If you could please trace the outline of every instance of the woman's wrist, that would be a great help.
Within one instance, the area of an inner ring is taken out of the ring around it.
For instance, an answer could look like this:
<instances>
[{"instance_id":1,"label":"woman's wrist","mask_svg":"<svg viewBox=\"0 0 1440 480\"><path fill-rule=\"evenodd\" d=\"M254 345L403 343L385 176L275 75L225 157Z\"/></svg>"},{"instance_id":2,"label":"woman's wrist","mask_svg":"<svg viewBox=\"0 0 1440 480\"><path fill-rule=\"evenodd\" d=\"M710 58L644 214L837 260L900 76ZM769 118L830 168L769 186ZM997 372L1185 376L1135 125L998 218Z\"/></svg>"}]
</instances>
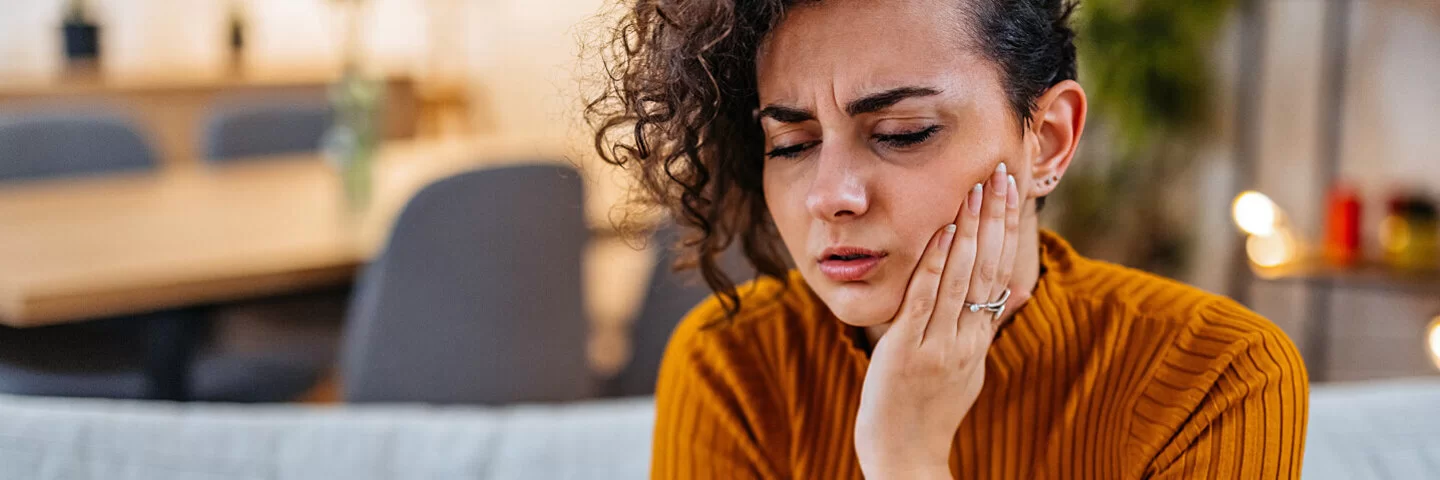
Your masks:
<instances>
[{"instance_id":1,"label":"woman's wrist","mask_svg":"<svg viewBox=\"0 0 1440 480\"><path fill-rule=\"evenodd\" d=\"M877 479L950 479L949 460L950 446L948 441L943 445L905 445L901 438L889 437L877 434L856 438L857 455L866 478Z\"/></svg>"},{"instance_id":2,"label":"woman's wrist","mask_svg":"<svg viewBox=\"0 0 1440 480\"><path fill-rule=\"evenodd\" d=\"M920 480L954 480L947 462L941 463L907 463L903 462L890 464L874 465L868 467L862 463L862 472L867 479L887 480L891 479Z\"/></svg>"}]
</instances>

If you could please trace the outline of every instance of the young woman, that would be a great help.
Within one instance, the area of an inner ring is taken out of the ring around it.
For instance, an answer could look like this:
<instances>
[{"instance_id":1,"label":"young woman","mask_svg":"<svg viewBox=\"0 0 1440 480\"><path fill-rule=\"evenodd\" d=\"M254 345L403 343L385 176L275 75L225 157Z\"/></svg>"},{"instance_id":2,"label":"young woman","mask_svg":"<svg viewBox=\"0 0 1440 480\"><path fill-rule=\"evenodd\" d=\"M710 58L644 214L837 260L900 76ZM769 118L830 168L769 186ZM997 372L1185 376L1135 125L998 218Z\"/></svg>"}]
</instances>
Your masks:
<instances>
[{"instance_id":1,"label":"young woman","mask_svg":"<svg viewBox=\"0 0 1440 480\"><path fill-rule=\"evenodd\" d=\"M1070 166L1086 120L1086 94L1076 79L1076 57L1069 17L1075 5L1059 0L730 0L637 0L618 27L607 91L589 106L602 156L637 173L649 199L669 207L694 234L684 243L717 295L691 312L674 333L660 373L652 469L655 478L1293 478L1300 470L1307 411L1307 379L1295 347L1273 324L1229 300L1153 276L1081 257L1061 239L1037 228L1036 213ZM764 278L737 289L716 269L715 255L737 241Z\"/></svg>"}]
</instances>

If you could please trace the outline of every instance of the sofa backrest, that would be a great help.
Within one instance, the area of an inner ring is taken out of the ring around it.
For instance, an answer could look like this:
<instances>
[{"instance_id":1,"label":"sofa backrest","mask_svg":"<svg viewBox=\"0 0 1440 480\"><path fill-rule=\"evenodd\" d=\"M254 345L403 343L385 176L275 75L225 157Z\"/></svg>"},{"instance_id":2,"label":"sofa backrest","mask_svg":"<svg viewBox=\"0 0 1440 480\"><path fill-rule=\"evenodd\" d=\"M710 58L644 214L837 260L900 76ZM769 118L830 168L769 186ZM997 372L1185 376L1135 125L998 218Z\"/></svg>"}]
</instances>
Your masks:
<instances>
[{"instance_id":1,"label":"sofa backrest","mask_svg":"<svg viewBox=\"0 0 1440 480\"><path fill-rule=\"evenodd\" d=\"M408 405L376 405L333 407L191 404L133 401L0 397L0 480L80 479L85 480L187 480L440 479L564 479L647 478L654 404L647 398L611 400L561 405L529 405L491 408Z\"/></svg>"}]
</instances>

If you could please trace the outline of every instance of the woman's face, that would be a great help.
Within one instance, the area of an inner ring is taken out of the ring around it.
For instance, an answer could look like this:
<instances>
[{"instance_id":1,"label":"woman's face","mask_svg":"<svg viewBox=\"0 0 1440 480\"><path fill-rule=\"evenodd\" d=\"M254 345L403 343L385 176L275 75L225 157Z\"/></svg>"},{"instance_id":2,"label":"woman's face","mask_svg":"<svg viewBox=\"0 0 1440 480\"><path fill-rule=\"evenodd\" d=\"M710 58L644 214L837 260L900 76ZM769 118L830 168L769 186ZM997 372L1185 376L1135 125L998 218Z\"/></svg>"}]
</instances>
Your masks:
<instances>
[{"instance_id":1,"label":"woman's face","mask_svg":"<svg viewBox=\"0 0 1440 480\"><path fill-rule=\"evenodd\" d=\"M803 278L842 322L863 327L880 325L893 318L921 252L933 233L954 220L967 191L1005 162L1025 200L1030 179L1027 159L1035 148L1021 134L1001 86L998 68L967 45L955 2L931 1L876 2L856 0L830 2L793 8L772 33L756 58L761 121L765 137L764 189L769 211Z\"/></svg>"}]
</instances>

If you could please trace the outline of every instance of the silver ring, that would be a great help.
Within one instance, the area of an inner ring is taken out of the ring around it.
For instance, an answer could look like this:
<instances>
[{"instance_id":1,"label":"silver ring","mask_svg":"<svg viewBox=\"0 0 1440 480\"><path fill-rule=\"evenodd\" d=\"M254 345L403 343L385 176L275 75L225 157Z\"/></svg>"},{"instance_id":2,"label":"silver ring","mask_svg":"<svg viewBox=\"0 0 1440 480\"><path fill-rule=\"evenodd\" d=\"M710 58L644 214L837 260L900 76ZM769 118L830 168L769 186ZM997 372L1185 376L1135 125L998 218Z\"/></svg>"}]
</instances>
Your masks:
<instances>
[{"instance_id":1,"label":"silver ring","mask_svg":"<svg viewBox=\"0 0 1440 480\"><path fill-rule=\"evenodd\" d=\"M1002 293L1001 297L995 301L990 303L976 303L964 302L963 306L973 313L977 313L983 311L988 311L992 313L994 318L998 318L1003 315L1005 309L1005 305L1008 299L1011 294L1011 290L1007 288Z\"/></svg>"}]
</instances>

